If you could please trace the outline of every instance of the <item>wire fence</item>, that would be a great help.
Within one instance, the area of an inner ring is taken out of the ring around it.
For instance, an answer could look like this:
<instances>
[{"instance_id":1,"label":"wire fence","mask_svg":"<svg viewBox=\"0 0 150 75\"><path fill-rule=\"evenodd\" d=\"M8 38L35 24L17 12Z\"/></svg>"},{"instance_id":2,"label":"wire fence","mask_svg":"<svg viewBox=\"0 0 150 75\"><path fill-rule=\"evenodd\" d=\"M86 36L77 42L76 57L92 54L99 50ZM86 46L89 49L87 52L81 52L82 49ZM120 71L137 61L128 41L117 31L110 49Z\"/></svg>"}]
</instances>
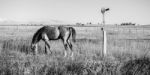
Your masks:
<instances>
[{"instance_id":1,"label":"wire fence","mask_svg":"<svg viewBox=\"0 0 150 75\"><path fill-rule=\"evenodd\" d=\"M112 54L116 55L114 54L118 53L122 55L123 54L127 55L126 54L133 56L134 55L137 57L145 56L149 56L150 42L150 28L148 25L147 27L141 26L106 26L105 28L104 26L107 36L107 52L108 54ZM78 38L92 39L95 40L95 39L100 42L100 46L103 46L102 41L103 43L103 35L101 30L102 26L96 26L98 27L93 26L95 27L76 27L77 30L79 34L78 33ZM102 48L101 49L102 51Z\"/></svg>"},{"instance_id":2,"label":"wire fence","mask_svg":"<svg viewBox=\"0 0 150 75\"><path fill-rule=\"evenodd\" d=\"M142 55L147 54L150 48L150 28L148 25L147 27L143 26L106 26L103 28L105 28L107 36L107 50L108 54L115 54L117 52L124 53L122 52L127 52L133 54ZM43 26L0 26L0 30L1 36L0 34L0 39L4 39L21 38L26 38L26 37L31 39L33 35L36 31L38 29ZM98 26L94 25L96 26L72 26L76 29L77 33L77 39L88 40L93 42L94 43L99 44L99 46L102 46L103 39L102 39L103 37L101 29L104 26ZM102 50L102 48L99 49Z\"/></svg>"}]
</instances>

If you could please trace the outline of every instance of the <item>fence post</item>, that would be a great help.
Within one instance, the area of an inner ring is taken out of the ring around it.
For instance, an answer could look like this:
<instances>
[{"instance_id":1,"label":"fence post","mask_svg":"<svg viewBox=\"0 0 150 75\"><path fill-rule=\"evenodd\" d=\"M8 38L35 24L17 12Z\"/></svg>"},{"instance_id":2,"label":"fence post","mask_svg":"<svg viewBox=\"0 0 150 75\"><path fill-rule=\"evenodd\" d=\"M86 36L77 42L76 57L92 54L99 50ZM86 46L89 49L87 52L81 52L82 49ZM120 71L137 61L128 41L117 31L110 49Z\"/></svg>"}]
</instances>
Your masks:
<instances>
[{"instance_id":1,"label":"fence post","mask_svg":"<svg viewBox=\"0 0 150 75\"><path fill-rule=\"evenodd\" d=\"M102 53L102 57L105 57L107 54L107 39L106 32L104 28L101 28L103 35L103 48Z\"/></svg>"}]
</instances>

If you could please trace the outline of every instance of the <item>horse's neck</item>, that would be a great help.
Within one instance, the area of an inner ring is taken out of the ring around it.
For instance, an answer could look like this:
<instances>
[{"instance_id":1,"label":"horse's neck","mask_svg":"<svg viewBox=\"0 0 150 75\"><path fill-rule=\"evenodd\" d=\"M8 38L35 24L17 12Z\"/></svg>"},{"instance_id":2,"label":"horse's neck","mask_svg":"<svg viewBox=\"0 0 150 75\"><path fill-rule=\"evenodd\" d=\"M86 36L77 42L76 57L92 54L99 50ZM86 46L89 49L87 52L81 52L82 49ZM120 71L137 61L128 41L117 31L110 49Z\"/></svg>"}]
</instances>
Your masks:
<instances>
[{"instance_id":1,"label":"horse's neck","mask_svg":"<svg viewBox=\"0 0 150 75\"><path fill-rule=\"evenodd\" d=\"M39 37L41 33L42 32L36 32L38 33L34 34L34 38L33 36L32 43L34 44L38 42L39 42Z\"/></svg>"}]
</instances>

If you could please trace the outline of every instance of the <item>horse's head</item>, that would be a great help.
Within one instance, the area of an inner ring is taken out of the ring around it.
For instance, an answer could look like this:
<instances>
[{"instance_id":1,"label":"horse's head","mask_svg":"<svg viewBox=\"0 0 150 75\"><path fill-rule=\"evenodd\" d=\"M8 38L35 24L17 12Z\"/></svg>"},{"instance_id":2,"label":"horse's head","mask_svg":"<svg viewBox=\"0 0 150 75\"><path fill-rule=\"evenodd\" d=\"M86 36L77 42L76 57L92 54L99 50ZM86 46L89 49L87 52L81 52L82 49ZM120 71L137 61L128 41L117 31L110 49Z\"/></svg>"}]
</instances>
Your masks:
<instances>
[{"instance_id":1,"label":"horse's head","mask_svg":"<svg viewBox=\"0 0 150 75\"><path fill-rule=\"evenodd\" d=\"M34 55L36 54L37 50L37 44L35 44L31 43L31 49Z\"/></svg>"}]
</instances>

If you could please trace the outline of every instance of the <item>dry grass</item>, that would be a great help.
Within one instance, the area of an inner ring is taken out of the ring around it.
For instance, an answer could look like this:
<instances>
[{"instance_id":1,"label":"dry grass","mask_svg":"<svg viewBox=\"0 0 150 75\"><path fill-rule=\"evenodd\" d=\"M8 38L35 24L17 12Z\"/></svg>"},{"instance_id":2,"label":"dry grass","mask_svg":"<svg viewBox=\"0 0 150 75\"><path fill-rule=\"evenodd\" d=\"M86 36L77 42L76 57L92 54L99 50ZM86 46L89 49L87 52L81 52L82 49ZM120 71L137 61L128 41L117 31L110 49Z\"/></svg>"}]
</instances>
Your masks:
<instances>
[{"instance_id":1,"label":"dry grass","mask_svg":"<svg viewBox=\"0 0 150 75\"><path fill-rule=\"evenodd\" d=\"M45 55L44 52L44 43L42 42L39 43L39 51L38 55L34 56L32 55L32 51L30 48L30 44L33 33L34 32L38 29L38 27L35 27L31 28L25 28L25 30L21 28L18 28L17 32L10 32L16 30L13 28L6 32L6 28L2 30L1 30L4 36L1 35L1 44L0 42L1 47L0 52L1 50L0 57L0 75L53 75L144 75L148 75L150 74L149 69L150 69L149 60L149 55L148 51L150 47L150 41L148 40L149 36L149 32L146 30L145 34L140 34L144 32L142 31L141 30L139 26L139 31L135 32L134 28L129 31L133 33L129 33L127 30L122 30L120 29L125 29L123 28L119 29L111 27L111 28L107 27L108 45L108 55L103 60L101 56L102 44L102 39L101 41L102 36L100 31L98 30L101 28L76 28L77 32L77 42L73 44L74 48L74 54L75 52L74 59L73 59L69 57L63 57L63 53L64 49L63 45L60 40L56 41L52 41L50 42L51 46L52 54ZM143 59L143 57L146 52L147 54ZM117 29L116 31L114 30ZM25 34L20 34L23 33Z\"/></svg>"}]
</instances>

